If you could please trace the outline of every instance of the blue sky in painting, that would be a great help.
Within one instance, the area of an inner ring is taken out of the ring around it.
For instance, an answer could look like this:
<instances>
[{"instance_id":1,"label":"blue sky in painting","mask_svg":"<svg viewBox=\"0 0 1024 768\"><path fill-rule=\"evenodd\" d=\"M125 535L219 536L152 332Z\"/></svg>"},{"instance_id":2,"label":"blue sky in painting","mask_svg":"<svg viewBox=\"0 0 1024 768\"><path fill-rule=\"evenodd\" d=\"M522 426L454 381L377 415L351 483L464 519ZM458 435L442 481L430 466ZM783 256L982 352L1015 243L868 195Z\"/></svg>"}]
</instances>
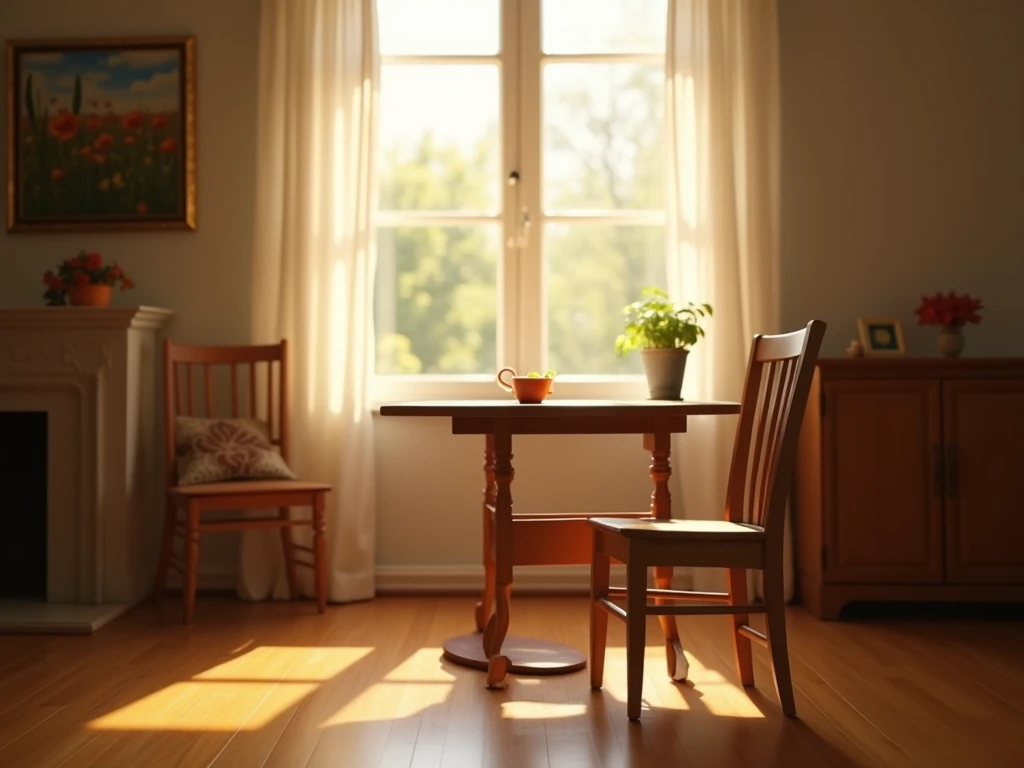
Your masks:
<instances>
[{"instance_id":1,"label":"blue sky in painting","mask_svg":"<svg viewBox=\"0 0 1024 768\"><path fill-rule=\"evenodd\" d=\"M97 50L58 52L23 52L20 58L23 89L29 73L33 75L33 86L40 91L41 103L52 107L51 111L61 108L70 108L75 76L82 77L83 112L112 110L120 114L135 109L166 112L177 109L179 93L180 48L137 50Z\"/></svg>"}]
</instances>

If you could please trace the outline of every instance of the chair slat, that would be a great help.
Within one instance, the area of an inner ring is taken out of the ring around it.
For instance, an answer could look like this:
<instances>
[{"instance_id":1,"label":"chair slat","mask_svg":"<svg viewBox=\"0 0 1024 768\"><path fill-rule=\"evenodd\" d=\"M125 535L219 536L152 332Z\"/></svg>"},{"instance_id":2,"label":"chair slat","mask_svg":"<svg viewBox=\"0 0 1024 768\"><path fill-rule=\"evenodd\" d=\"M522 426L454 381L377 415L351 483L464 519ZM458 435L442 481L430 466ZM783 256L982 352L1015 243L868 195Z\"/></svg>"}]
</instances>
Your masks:
<instances>
[{"instance_id":1,"label":"chair slat","mask_svg":"<svg viewBox=\"0 0 1024 768\"><path fill-rule=\"evenodd\" d=\"M267 369L266 393L267 413L267 418L266 418L268 433L273 442L275 438L274 425L274 413L275 409L273 405L273 378L274 362L267 362Z\"/></svg>"},{"instance_id":2,"label":"chair slat","mask_svg":"<svg viewBox=\"0 0 1024 768\"><path fill-rule=\"evenodd\" d=\"M185 367L187 382L186 398L187 406L187 416L195 416L194 405L195 396L194 389L194 378L192 368L192 363L186 363Z\"/></svg>"},{"instance_id":3,"label":"chair slat","mask_svg":"<svg viewBox=\"0 0 1024 768\"><path fill-rule=\"evenodd\" d=\"M232 363L230 366L231 414L232 418L238 418L238 393L237 370L237 363Z\"/></svg>"},{"instance_id":4,"label":"chair slat","mask_svg":"<svg viewBox=\"0 0 1024 768\"><path fill-rule=\"evenodd\" d=\"M205 414L208 418L212 418L216 411L214 396L213 367L209 364L203 364L205 383Z\"/></svg>"},{"instance_id":5,"label":"chair slat","mask_svg":"<svg viewBox=\"0 0 1024 768\"><path fill-rule=\"evenodd\" d=\"M256 406L256 366L255 362L249 362L249 415L252 419L257 417Z\"/></svg>"}]
</instances>

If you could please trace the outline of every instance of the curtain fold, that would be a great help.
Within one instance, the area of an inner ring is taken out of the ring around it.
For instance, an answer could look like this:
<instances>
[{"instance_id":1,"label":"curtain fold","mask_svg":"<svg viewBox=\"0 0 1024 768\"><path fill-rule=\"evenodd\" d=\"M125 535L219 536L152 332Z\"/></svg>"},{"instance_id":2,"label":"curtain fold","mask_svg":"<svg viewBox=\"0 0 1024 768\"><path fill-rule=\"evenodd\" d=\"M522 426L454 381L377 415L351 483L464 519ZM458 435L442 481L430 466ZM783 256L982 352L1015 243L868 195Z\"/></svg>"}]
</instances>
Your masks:
<instances>
[{"instance_id":1,"label":"curtain fold","mask_svg":"<svg viewBox=\"0 0 1024 768\"><path fill-rule=\"evenodd\" d=\"M254 344L286 339L289 343L291 465L300 478L332 483L327 509L329 600L337 603L370 598L374 595L375 503L374 446L369 389L374 363L372 309L375 250L374 224L379 66L374 0L262 0L258 113L256 219L252 268L252 335ZM287 591L279 533L258 531L244 533L237 591L246 599L285 598ZM303 593L313 594L312 572L300 568ZM295 529L297 542L308 546L311 534L303 527ZM292 515L307 516L310 510L295 509Z\"/></svg>"},{"instance_id":2,"label":"curtain fold","mask_svg":"<svg viewBox=\"0 0 1024 768\"><path fill-rule=\"evenodd\" d=\"M780 331L780 257L779 252L780 128L777 0L670 0L666 68L666 101L668 164L668 272L671 292L677 300L711 303L715 313L704 340L695 346L687 365L683 395L688 399L739 400L753 335ZM736 418L707 417L690 419L689 432L677 441L678 492L685 517L719 518L723 511ZM721 574L703 569L696 573L699 588L722 588ZM787 591L791 593L792 567L787 574Z\"/></svg>"}]
</instances>

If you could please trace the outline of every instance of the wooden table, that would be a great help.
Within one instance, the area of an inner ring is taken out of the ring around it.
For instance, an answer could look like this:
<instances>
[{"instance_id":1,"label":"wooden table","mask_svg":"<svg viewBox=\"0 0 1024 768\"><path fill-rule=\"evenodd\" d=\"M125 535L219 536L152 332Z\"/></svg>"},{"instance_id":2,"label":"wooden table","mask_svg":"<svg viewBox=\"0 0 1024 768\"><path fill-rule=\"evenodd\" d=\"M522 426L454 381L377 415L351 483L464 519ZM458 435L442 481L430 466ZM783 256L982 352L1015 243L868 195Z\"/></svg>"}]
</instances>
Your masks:
<instances>
[{"instance_id":1,"label":"wooden table","mask_svg":"<svg viewBox=\"0 0 1024 768\"><path fill-rule=\"evenodd\" d=\"M724 402L562 400L550 399L539 405L523 405L511 399L495 400L417 402L381 406L381 416L451 417L453 434L485 435L483 512L485 584L483 597L476 607L476 633L449 639L444 645L445 656L456 663L487 670L488 687L500 687L508 673L553 674L572 672L586 666L586 657L573 648L548 641L508 636L513 566L591 564L591 534L587 515L513 514L512 484L512 435L531 434L643 434L643 448L651 453L650 476L654 484L649 511L600 516L671 518L671 496L669 491L671 434L685 432L688 416L739 414L739 404ZM669 674L675 679L685 679L687 667L674 617L662 615L660 622L665 635ZM657 567L654 578L658 589L670 588L673 568Z\"/></svg>"}]
</instances>

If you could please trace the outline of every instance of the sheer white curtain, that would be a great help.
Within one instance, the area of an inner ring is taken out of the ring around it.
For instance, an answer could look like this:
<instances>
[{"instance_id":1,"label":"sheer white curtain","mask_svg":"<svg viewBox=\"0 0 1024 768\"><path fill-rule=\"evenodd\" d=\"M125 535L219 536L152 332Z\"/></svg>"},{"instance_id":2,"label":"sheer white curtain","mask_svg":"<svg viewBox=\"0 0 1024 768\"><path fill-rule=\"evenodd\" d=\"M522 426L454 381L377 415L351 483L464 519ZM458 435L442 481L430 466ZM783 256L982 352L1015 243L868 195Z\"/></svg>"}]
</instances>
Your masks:
<instances>
[{"instance_id":1,"label":"sheer white curtain","mask_svg":"<svg viewBox=\"0 0 1024 768\"><path fill-rule=\"evenodd\" d=\"M667 109L669 164L669 281L676 299L711 303L715 313L704 340L694 348L687 367L683 394L689 399L740 399L752 335L780 331L779 198L780 170L778 33L776 0L670 0L667 55ZM677 441L680 492L684 517L713 518L722 514L736 422L735 418L692 418L688 434ZM697 571L700 587L715 588L716 572Z\"/></svg>"},{"instance_id":2,"label":"sheer white curtain","mask_svg":"<svg viewBox=\"0 0 1024 768\"><path fill-rule=\"evenodd\" d=\"M372 296L375 260L373 216L376 187L376 129L379 71L374 0L262 0L260 45L256 209L252 286L252 332L256 344L287 338L291 357L291 464L301 478L332 483L327 510L329 600L340 603L374 596L374 442L368 388L373 368ZM245 598L286 597L287 591L277 531L244 533L238 589ZM312 576L300 568L304 592L312 593Z\"/></svg>"}]
</instances>

